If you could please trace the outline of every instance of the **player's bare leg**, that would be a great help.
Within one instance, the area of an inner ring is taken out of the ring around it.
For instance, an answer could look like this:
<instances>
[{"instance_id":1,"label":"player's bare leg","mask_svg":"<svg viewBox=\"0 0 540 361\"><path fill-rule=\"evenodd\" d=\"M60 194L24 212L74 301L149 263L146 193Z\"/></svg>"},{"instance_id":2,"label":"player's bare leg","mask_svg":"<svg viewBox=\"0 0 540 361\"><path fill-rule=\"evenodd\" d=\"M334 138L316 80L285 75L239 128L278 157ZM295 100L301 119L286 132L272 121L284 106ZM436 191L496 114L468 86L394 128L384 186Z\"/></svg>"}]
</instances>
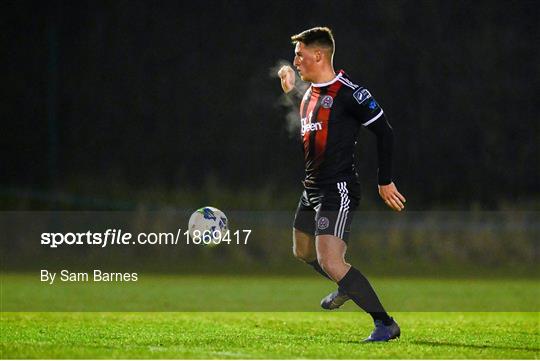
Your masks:
<instances>
[{"instance_id":1,"label":"player's bare leg","mask_svg":"<svg viewBox=\"0 0 540 361\"><path fill-rule=\"evenodd\" d=\"M315 239L313 235L306 233L295 228L293 228L293 253L296 258L302 261L307 263L316 259Z\"/></svg>"},{"instance_id":2,"label":"player's bare leg","mask_svg":"<svg viewBox=\"0 0 540 361\"><path fill-rule=\"evenodd\" d=\"M316 237L316 252L319 263L325 272L329 275L331 279L337 282L349 271L351 265L345 262L345 255L347 248L346 243L339 238L332 235L320 235Z\"/></svg>"},{"instance_id":3,"label":"player's bare leg","mask_svg":"<svg viewBox=\"0 0 540 361\"><path fill-rule=\"evenodd\" d=\"M365 341L387 341L396 338L400 336L400 329L396 322L387 314L368 280L360 272L345 261L345 255L347 247L345 242L333 235L321 235L316 237L316 249L318 261L323 269L338 285L358 306L371 315L374 320L375 328L370 337Z\"/></svg>"},{"instance_id":4,"label":"player's bare leg","mask_svg":"<svg viewBox=\"0 0 540 361\"><path fill-rule=\"evenodd\" d=\"M296 258L310 265L319 273L325 277L330 279L320 266L317 260L317 255L315 245L315 237L308 233L299 230L293 227L293 253Z\"/></svg>"},{"instance_id":5,"label":"player's bare leg","mask_svg":"<svg viewBox=\"0 0 540 361\"><path fill-rule=\"evenodd\" d=\"M336 282L347 272L350 267L345 261L346 244L337 237L322 235L317 237L317 257L323 269L329 274L330 278ZM337 290L331 293L321 300L321 307L330 310L339 308L347 301L351 298L349 296L343 289L339 288ZM336 239L340 242L335 242Z\"/></svg>"}]
</instances>

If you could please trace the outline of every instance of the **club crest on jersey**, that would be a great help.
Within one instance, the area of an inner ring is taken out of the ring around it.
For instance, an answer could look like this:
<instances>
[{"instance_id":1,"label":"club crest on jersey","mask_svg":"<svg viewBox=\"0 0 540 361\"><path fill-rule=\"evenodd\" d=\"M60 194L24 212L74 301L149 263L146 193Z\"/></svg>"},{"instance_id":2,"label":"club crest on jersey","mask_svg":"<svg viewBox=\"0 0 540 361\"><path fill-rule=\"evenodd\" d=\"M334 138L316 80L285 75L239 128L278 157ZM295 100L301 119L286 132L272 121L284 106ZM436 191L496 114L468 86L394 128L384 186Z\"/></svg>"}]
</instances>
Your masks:
<instances>
[{"instance_id":1,"label":"club crest on jersey","mask_svg":"<svg viewBox=\"0 0 540 361\"><path fill-rule=\"evenodd\" d=\"M369 98L371 97L371 96L370 92L366 89L364 88L360 88L353 93L353 96L359 104L361 104Z\"/></svg>"},{"instance_id":2,"label":"club crest on jersey","mask_svg":"<svg viewBox=\"0 0 540 361\"><path fill-rule=\"evenodd\" d=\"M326 109L331 108L331 107L333 103L333 98L331 97L332 96L326 95L322 98L321 102L321 106Z\"/></svg>"}]
</instances>

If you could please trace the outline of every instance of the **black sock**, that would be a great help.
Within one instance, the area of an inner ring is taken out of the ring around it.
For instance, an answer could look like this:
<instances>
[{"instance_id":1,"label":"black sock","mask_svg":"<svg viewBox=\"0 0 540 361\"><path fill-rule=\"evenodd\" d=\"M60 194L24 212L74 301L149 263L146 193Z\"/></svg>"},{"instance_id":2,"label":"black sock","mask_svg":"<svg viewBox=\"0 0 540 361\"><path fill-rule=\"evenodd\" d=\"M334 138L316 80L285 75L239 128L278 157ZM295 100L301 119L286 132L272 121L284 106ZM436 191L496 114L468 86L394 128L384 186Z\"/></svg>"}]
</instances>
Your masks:
<instances>
[{"instance_id":1,"label":"black sock","mask_svg":"<svg viewBox=\"0 0 540 361\"><path fill-rule=\"evenodd\" d=\"M315 270L323 276L331 280L331 279L322 268L318 262L318 261L316 258L314 261L308 262L307 263L312 266Z\"/></svg>"},{"instance_id":2,"label":"black sock","mask_svg":"<svg viewBox=\"0 0 540 361\"><path fill-rule=\"evenodd\" d=\"M369 282L361 272L353 267L351 267L347 273L338 283L339 287L345 290L347 293L356 304L366 312L370 314L374 320L381 320L386 326L390 325L393 321L384 309L375 292Z\"/></svg>"}]
</instances>

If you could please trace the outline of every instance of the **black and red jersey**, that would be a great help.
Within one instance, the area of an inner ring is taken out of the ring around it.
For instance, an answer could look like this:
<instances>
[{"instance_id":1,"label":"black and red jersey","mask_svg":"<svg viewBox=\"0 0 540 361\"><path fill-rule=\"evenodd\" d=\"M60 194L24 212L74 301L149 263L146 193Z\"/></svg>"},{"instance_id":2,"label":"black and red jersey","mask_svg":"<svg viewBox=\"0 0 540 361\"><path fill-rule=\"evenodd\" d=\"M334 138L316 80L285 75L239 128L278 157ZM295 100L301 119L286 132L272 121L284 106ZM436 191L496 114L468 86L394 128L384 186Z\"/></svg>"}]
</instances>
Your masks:
<instances>
[{"instance_id":1,"label":"black and red jersey","mask_svg":"<svg viewBox=\"0 0 540 361\"><path fill-rule=\"evenodd\" d=\"M391 156L392 144L391 129L386 120L382 109L367 89L356 84L341 70L332 81L321 84L312 83L303 96L300 107L301 133L304 153L306 177L304 182L307 187L339 182L356 180L357 176L355 168L355 147L360 126L365 126L372 130L381 128L374 123L382 122L387 135L379 140L384 143L378 145L379 155L379 184L387 184L391 182ZM390 129L390 140L388 136L388 129Z\"/></svg>"}]
</instances>

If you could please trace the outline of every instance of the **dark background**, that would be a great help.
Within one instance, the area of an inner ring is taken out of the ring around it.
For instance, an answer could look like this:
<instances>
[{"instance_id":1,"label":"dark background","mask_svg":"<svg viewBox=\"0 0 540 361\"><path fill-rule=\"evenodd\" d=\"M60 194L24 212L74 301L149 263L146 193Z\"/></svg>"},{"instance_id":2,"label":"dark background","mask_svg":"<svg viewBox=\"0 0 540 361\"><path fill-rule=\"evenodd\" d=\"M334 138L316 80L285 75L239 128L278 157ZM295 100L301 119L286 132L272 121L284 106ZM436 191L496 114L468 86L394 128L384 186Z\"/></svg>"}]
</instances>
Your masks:
<instances>
[{"instance_id":1,"label":"dark background","mask_svg":"<svg viewBox=\"0 0 540 361\"><path fill-rule=\"evenodd\" d=\"M233 207L294 209L301 189L303 163L299 139L288 131L279 81L273 75L280 60L292 61L293 51L289 36L312 26L324 25L333 28L337 46L334 62L336 70L344 68L356 82L368 87L382 105L396 133L395 178L400 190L407 196L410 210L465 208L498 209L509 206L519 209L538 209L540 163L538 113L538 6L536 1L267 1L15 1L2 3L3 72L1 205L3 209L128 208L142 202L179 207L197 207L208 201L226 209ZM364 188L364 204L385 207L377 200L375 143L372 135L362 131L359 142L359 167Z\"/></svg>"}]
</instances>

